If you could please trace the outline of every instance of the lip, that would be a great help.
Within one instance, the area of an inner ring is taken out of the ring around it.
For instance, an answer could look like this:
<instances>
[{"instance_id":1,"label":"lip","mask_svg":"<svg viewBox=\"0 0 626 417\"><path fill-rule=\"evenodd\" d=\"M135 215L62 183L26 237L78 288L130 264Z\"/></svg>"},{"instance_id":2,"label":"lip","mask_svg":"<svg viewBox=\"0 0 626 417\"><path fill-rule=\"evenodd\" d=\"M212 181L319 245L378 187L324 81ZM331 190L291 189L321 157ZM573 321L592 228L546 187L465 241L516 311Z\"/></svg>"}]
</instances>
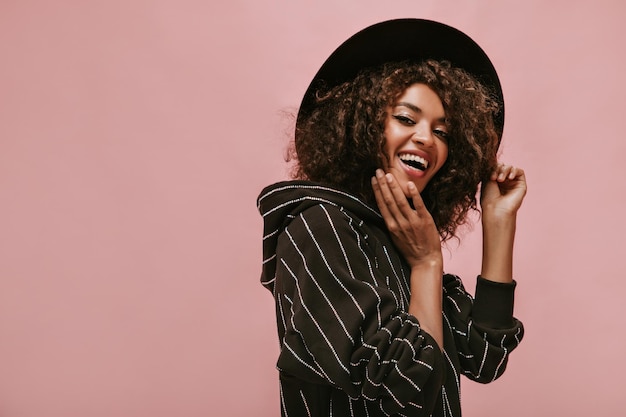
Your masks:
<instances>
[{"instance_id":1,"label":"lip","mask_svg":"<svg viewBox=\"0 0 626 417\"><path fill-rule=\"evenodd\" d=\"M396 153L396 158L398 166L411 178L416 178L414 179L422 178L426 175L433 163L431 158L429 154L425 152L418 150L404 150ZM406 164L398 156L402 154L406 154L415 155L420 157L424 159L428 162L428 167L423 171L414 168Z\"/></svg>"}]
</instances>

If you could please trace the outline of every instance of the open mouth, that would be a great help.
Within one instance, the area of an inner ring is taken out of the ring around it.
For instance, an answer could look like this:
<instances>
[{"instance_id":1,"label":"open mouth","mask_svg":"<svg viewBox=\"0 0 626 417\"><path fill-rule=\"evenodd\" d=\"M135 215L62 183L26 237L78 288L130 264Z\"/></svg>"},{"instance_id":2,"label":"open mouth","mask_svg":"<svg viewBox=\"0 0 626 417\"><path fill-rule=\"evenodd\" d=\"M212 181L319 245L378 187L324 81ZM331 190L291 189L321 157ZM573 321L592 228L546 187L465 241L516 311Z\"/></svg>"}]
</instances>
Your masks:
<instances>
[{"instance_id":1,"label":"open mouth","mask_svg":"<svg viewBox=\"0 0 626 417\"><path fill-rule=\"evenodd\" d=\"M428 161L418 155L410 154L405 153L398 155L399 159L406 165L414 169L422 171L426 170L428 166Z\"/></svg>"}]
</instances>

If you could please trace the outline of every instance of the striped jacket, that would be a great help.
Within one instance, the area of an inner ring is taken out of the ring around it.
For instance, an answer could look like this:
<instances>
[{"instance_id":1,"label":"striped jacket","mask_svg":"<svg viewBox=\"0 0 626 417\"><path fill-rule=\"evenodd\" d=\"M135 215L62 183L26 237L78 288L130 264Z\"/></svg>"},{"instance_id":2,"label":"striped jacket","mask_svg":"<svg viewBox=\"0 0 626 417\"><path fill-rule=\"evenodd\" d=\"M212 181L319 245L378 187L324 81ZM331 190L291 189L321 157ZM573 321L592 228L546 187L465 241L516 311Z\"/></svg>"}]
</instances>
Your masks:
<instances>
[{"instance_id":1,"label":"striped jacket","mask_svg":"<svg viewBox=\"0 0 626 417\"><path fill-rule=\"evenodd\" d=\"M416 318L407 313L409 301L409 267L394 246L378 211L350 194L319 184L301 181L276 183L264 189L258 199L258 208L264 219L262 284L273 293L275 300L280 352L277 365L280 375L281 410L283 416L460 416L460 375L485 383L496 379L504 372L509 354L519 343L523 335L523 325L513 317L513 299L515 284L499 284L478 277L475 299L466 292L458 276L446 274L443 281L444 353L439 349L430 335L421 329Z\"/></svg>"}]
</instances>

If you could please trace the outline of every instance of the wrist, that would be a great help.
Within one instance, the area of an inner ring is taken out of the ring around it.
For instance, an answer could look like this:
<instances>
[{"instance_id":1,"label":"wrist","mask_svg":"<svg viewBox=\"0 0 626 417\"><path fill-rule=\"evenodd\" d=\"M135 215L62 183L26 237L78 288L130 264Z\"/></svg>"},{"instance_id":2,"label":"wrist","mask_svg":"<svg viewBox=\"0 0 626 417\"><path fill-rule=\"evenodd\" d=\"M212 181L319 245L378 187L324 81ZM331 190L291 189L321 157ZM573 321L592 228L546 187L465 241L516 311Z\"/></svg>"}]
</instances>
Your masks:
<instances>
[{"instance_id":1,"label":"wrist","mask_svg":"<svg viewBox=\"0 0 626 417\"><path fill-rule=\"evenodd\" d=\"M484 226L489 226L491 225L499 227L514 226L516 222L517 214L516 212L510 212L506 210L500 210L496 208L485 209L483 208L481 215L481 221Z\"/></svg>"},{"instance_id":2,"label":"wrist","mask_svg":"<svg viewBox=\"0 0 626 417\"><path fill-rule=\"evenodd\" d=\"M435 271L443 271L443 258L441 253L426 257L417 259L410 263L411 271L424 271L428 270Z\"/></svg>"}]
</instances>

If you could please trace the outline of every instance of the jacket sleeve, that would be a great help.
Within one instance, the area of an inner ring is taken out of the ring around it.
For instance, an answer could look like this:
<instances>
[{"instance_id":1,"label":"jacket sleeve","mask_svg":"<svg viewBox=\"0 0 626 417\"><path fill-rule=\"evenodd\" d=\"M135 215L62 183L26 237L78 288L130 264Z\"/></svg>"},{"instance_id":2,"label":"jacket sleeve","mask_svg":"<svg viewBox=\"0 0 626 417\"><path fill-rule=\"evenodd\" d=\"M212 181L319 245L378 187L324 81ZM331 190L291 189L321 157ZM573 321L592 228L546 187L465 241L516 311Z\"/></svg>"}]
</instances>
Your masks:
<instances>
[{"instance_id":1,"label":"jacket sleeve","mask_svg":"<svg viewBox=\"0 0 626 417\"><path fill-rule=\"evenodd\" d=\"M478 382L487 383L497 379L505 370L511 351L517 347L522 339L524 330L522 323L513 317L513 305L515 282L508 284L489 281L479 276L477 280L475 299L466 292L459 277L447 274L444 278L444 315L451 328L457 349L462 372L469 378Z\"/></svg>"},{"instance_id":2,"label":"jacket sleeve","mask_svg":"<svg viewBox=\"0 0 626 417\"><path fill-rule=\"evenodd\" d=\"M390 290L402 278L399 263L395 264L385 246L371 236L367 235L351 217L334 206L320 205L308 209L291 221L278 240L275 296L277 303L279 334L283 334L278 366L281 371L309 382L332 385L342 390L353 399L360 398L380 402L379 406L388 414L403 412L413 415L429 415L443 380L443 357L433 338L423 331L415 318L406 312L402 295Z\"/></svg>"}]
</instances>

